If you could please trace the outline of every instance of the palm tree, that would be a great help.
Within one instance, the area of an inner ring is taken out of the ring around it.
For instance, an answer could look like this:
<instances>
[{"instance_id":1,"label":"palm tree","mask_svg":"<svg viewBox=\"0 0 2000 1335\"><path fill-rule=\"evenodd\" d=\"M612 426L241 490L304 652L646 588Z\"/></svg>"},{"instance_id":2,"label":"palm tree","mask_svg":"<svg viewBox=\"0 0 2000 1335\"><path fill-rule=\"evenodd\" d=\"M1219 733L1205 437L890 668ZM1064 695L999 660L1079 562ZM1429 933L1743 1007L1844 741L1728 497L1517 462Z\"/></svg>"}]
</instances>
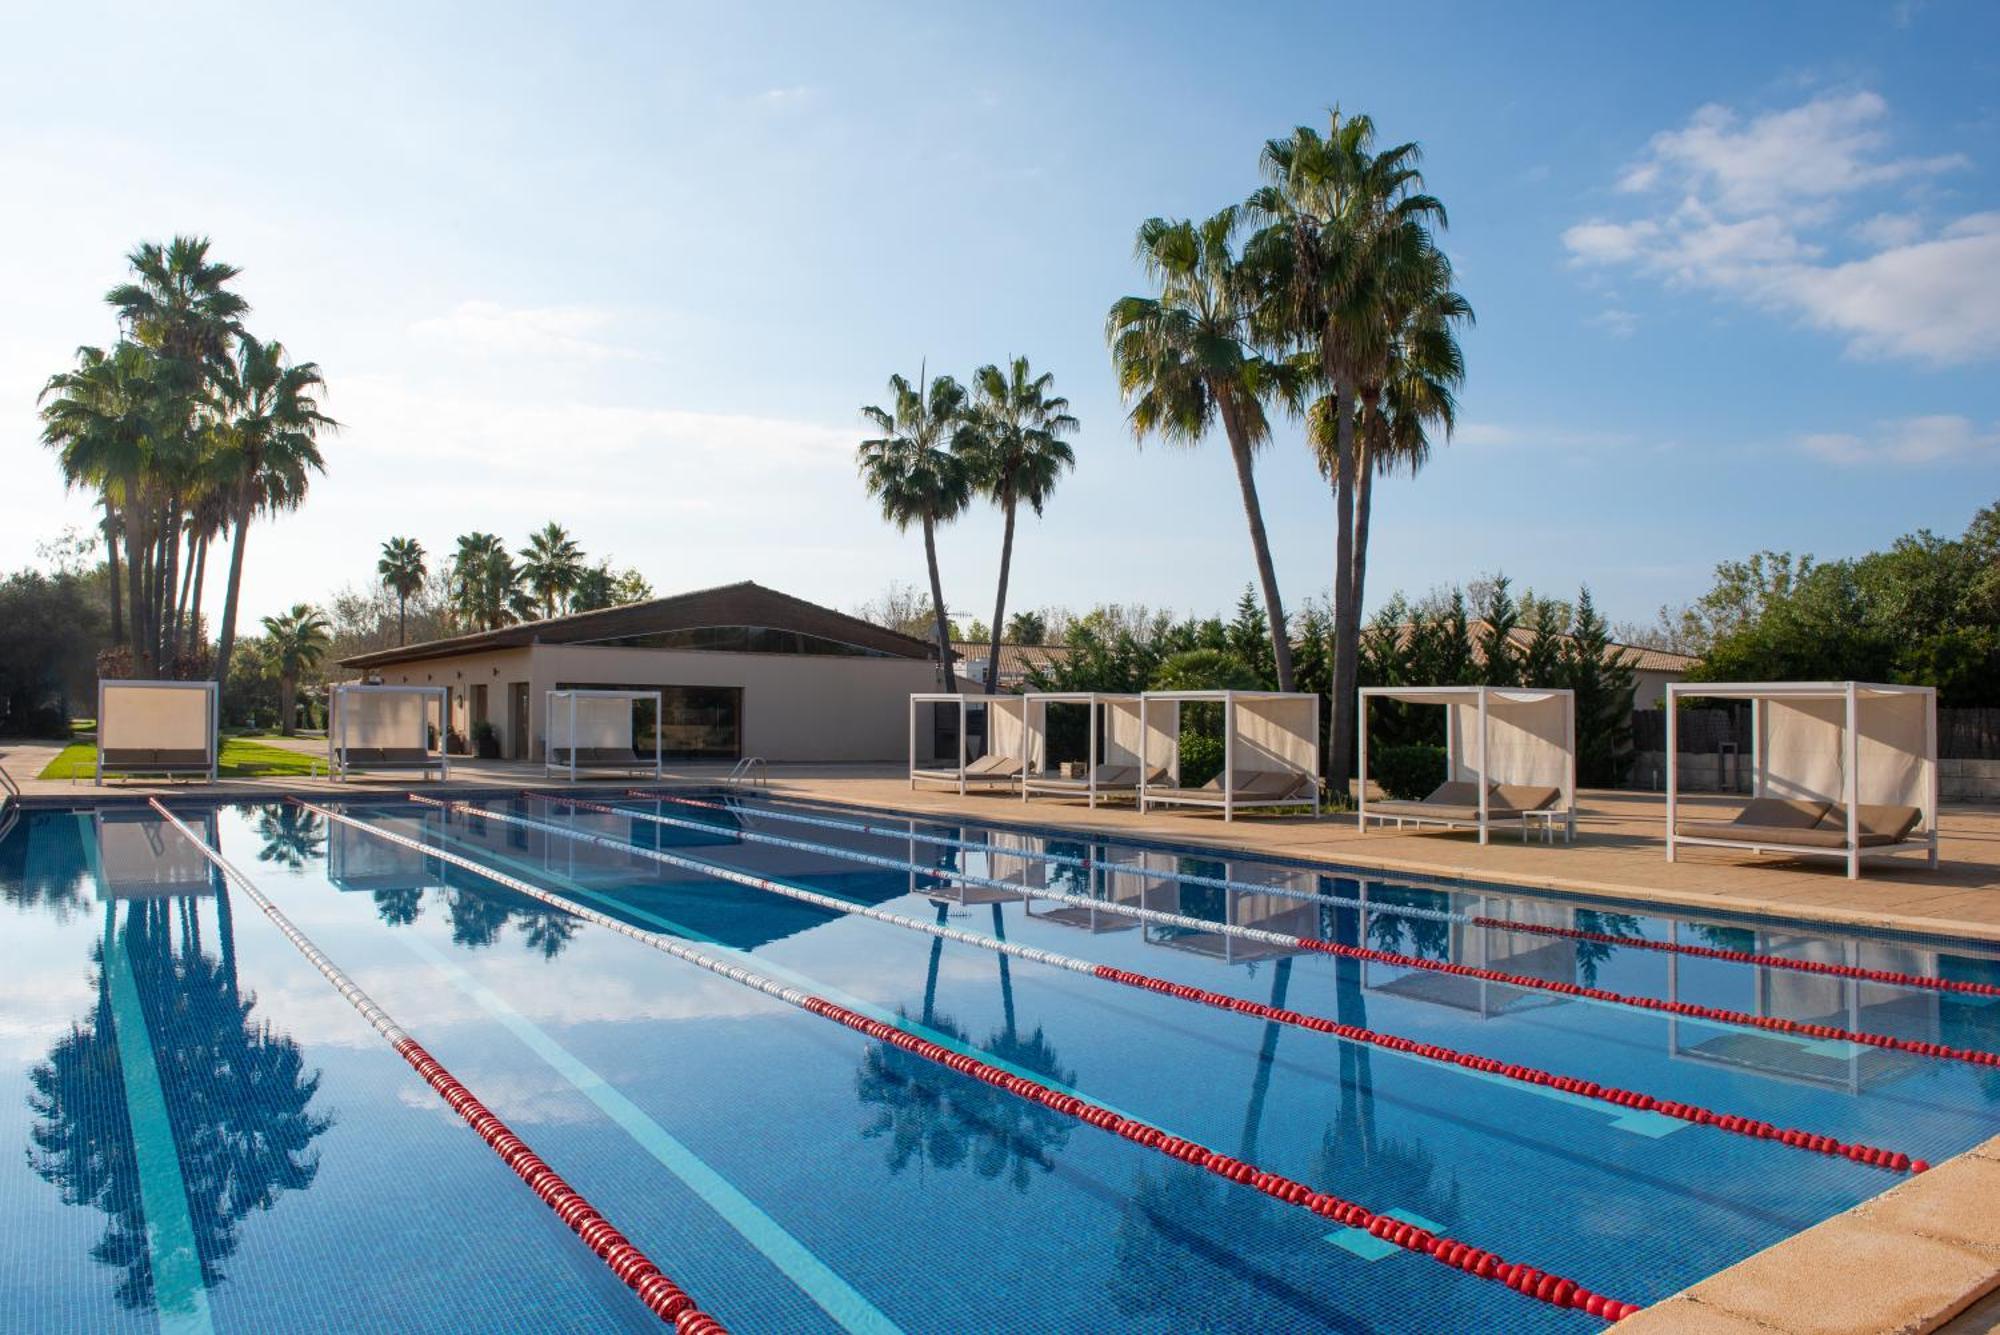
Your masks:
<instances>
[{"instance_id":1,"label":"palm tree","mask_svg":"<svg viewBox=\"0 0 2000 1335\"><path fill-rule=\"evenodd\" d=\"M498 535L476 531L459 536L452 566L451 596L455 613L462 622L483 629L494 629L511 621L510 605L519 579L511 557Z\"/></svg>"},{"instance_id":2,"label":"palm tree","mask_svg":"<svg viewBox=\"0 0 2000 1335\"><path fill-rule=\"evenodd\" d=\"M330 644L330 626L324 615L310 605L300 603L281 616L262 618L272 657L278 668L280 680L281 734L291 736L294 731L299 679L319 664Z\"/></svg>"},{"instance_id":3,"label":"palm tree","mask_svg":"<svg viewBox=\"0 0 2000 1335\"><path fill-rule=\"evenodd\" d=\"M395 594L398 604L399 645L407 643L407 600L421 590L428 575L423 549L416 539L401 537L393 537L384 542L377 570L383 584Z\"/></svg>"},{"instance_id":4,"label":"palm tree","mask_svg":"<svg viewBox=\"0 0 2000 1335\"><path fill-rule=\"evenodd\" d=\"M538 601L544 618L554 617L576 587L585 569L581 550L560 525L552 521L531 535L521 552L520 578Z\"/></svg>"},{"instance_id":5,"label":"palm tree","mask_svg":"<svg viewBox=\"0 0 2000 1335\"><path fill-rule=\"evenodd\" d=\"M1230 448L1266 608L1279 690L1292 690L1294 681L1288 630L1254 478L1254 453L1270 436L1265 400L1275 393L1290 398L1294 378L1286 365L1259 354L1251 344L1251 317L1256 306L1253 285L1232 249L1240 215L1231 207L1202 222L1152 217L1139 227L1135 251L1159 295L1123 297L1111 307L1106 334L1133 432L1141 440L1154 434L1173 444L1195 446L1221 421Z\"/></svg>"},{"instance_id":6,"label":"palm tree","mask_svg":"<svg viewBox=\"0 0 2000 1335\"><path fill-rule=\"evenodd\" d=\"M75 369L51 376L39 396L43 442L57 452L60 468L68 487L91 487L100 493L108 539L114 533L125 545L126 599L131 615L131 638L137 667L142 675L153 675L153 639L146 624L145 555L150 546L150 507L145 494L152 456L155 391L153 358L137 344L122 341L109 352L89 345L78 349ZM119 579L117 546L109 541L115 622Z\"/></svg>"},{"instance_id":7,"label":"palm tree","mask_svg":"<svg viewBox=\"0 0 2000 1335\"><path fill-rule=\"evenodd\" d=\"M315 362L290 363L282 344L245 335L239 341L236 357L219 372L216 394L222 417L217 429L234 495L234 535L214 672L215 680L226 683L234 643L247 532L255 515L295 510L303 501L312 473L325 471L317 440L320 433L336 431L340 424L319 410L317 395L326 385Z\"/></svg>"},{"instance_id":8,"label":"palm tree","mask_svg":"<svg viewBox=\"0 0 2000 1335\"><path fill-rule=\"evenodd\" d=\"M1008 643L1034 646L1044 644L1047 634L1047 620L1040 612L1029 610L1015 613L1008 619L1006 637Z\"/></svg>"},{"instance_id":9,"label":"palm tree","mask_svg":"<svg viewBox=\"0 0 2000 1335\"><path fill-rule=\"evenodd\" d=\"M1333 425L1332 478L1336 506L1335 613L1329 774L1337 789L1344 789L1353 745L1360 611L1354 596L1356 497L1360 472L1355 430L1358 418L1371 415L1379 404L1393 337L1397 289L1436 255L1428 227L1445 223L1443 206L1421 190L1417 146L1408 143L1375 153L1373 121L1364 116L1344 117L1335 110L1325 136L1305 125L1265 145L1262 165L1271 183L1253 194L1247 208L1265 224L1246 249L1265 290L1257 317L1260 334L1271 344L1307 352L1332 402L1322 409Z\"/></svg>"},{"instance_id":10,"label":"palm tree","mask_svg":"<svg viewBox=\"0 0 2000 1335\"><path fill-rule=\"evenodd\" d=\"M1078 420L1070 414L1068 399L1050 394L1052 374L1033 375L1026 357L1014 357L1004 368L991 364L980 367L974 376L974 401L966 454L976 485L1001 508L1004 516L1003 540L987 667L986 691L996 693L1001 645L1018 503L1027 502L1038 517L1061 475L1074 467L1074 453L1063 437L1077 431Z\"/></svg>"},{"instance_id":11,"label":"palm tree","mask_svg":"<svg viewBox=\"0 0 2000 1335\"><path fill-rule=\"evenodd\" d=\"M883 516L904 532L914 522L921 526L930 585L941 681L949 689L951 669L950 635L936 551L936 527L957 517L969 505L973 482L960 446L966 395L955 379L944 375L927 381L922 371L915 387L898 373L888 380L891 407L864 406L861 414L883 434L860 443L858 463L868 494L879 501Z\"/></svg>"}]
</instances>

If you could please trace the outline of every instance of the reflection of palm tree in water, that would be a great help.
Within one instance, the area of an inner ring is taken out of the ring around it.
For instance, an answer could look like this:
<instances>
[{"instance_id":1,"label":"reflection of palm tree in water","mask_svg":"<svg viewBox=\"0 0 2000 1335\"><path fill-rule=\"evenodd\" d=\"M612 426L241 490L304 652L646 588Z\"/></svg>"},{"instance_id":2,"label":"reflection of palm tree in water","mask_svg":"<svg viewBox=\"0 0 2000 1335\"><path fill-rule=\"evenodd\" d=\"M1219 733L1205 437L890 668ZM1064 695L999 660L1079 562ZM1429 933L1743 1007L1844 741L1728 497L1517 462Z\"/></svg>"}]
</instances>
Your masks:
<instances>
[{"instance_id":1,"label":"reflection of palm tree in water","mask_svg":"<svg viewBox=\"0 0 2000 1335\"><path fill-rule=\"evenodd\" d=\"M216 896L220 959L205 952L197 898L129 901L122 929L117 926L118 901L106 902L106 937L91 950L97 968L95 1005L30 1073L31 1167L70 1204L92 1204L109 1216L105 1233L91 1254L123 1272L116 1294L129 1307L144 1307L153 1300L153 1277L139 1183L138 1146L117 1081L132 1078L120 1067L107 950L124 950L130 960L165 1099L204 1283L213 1286L225 1278L220 1265L236 1249L238 1222L255 1210L268 1209L286 1191L309 1187L317 1171L317 1155L308 1147L332 1122L308 1111L320 1077L306 1073L298 1044L251 1016L256 1001L240 997L227 893Z\"/></svg>"},{"instance_id":2,"label":"reflection of palm tree in water","mask_svg":"<svg viewBox=\"0 0 2000 1335\"><path fill-rule=\"evenodd\" d=\"M326 837L324 823L320 815L289 803L279 803L259 807L255 831L263 843L257 854L258 860L298 871L322 855Z\"/></svg>"},{"instance_id":3,"label":"reflection of palm tree in water","mask_svg":"<svg viewBox=\"0 0 2000 1335\"><path fill-rule=\"evenodd\" d=\"M889 1168L898 1173L920 1156L935 1167L953 1168L971 1156L974 1172L995 1179L1005 1172L1016 1189L1025 1190L1031 1180L1030 1165L1049 1171L1053 1153L1068 1141L1071 1119L979 1082L949 1072L898 1048L877 1042L866 1049L856 1087L862 1103L880 1109L863 1131L864 1137L890 1136ZM1075 1072L1065 1070L1040 1025L1026 1037L1019 1032L1009 964L1005 955L999 956L1004 1024L983 1045L992 1057L1061 1085L1074 1085ZM933 937L920 1022L924 1028L966 1044L967 1034L954 1020L936 1011L936 992L944 940ZM996 936L1005 937L999 904L993 906ZM937 922L947 921L949 905L937 904ZM898 1019L907 1023L908 1011L898 1008Z\"/></svg>"}]
</instances>

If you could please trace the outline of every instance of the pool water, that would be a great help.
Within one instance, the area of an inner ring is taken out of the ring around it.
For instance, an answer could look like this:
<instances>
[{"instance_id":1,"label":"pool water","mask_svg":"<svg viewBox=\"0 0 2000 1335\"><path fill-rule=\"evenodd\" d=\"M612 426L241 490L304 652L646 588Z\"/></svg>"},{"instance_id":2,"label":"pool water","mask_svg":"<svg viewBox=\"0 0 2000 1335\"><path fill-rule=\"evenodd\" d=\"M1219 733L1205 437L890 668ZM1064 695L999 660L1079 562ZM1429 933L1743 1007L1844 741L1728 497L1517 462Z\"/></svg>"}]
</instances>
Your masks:
<instances>
[{"instance_id":1,"label":"pool water","mask_svg":"<svg viewBox=\"0 0 2000 1335\"><path fill-rule=\"evenodd\" d=\"M1471 924L1467 916L1999 985L2000 952L1973 945L1639 911L1626 904L1339 876L1275 861L732 798L717 807L627 800L621 815L494 797L482 807L612 839L616 847L386 798L341 803L343 814L464 858L1265 1168L1632 1302L1648 1303L1904 1180L1898 1173L1201 1006L755 890L700 871L732 868L923 920L1422 1041L1940 1160L2000 1131L2000 1068L1670 1015L1004 894L981 881L1137 903L1183 915L1561 982L2000 1052L2000 999ZM1602 1324L1385 1244L924 1060L444 862L288 804L214 806L188 800L173 808L270 896L295 925L705 1308L734 1330L1582 1331ZM25 812L0 859L0 1330L637 1330L659 1325L250 902L146 807ZM1249 895L1155 873L1278 886L1286 896Z\"/></svg>"}]
</instances>

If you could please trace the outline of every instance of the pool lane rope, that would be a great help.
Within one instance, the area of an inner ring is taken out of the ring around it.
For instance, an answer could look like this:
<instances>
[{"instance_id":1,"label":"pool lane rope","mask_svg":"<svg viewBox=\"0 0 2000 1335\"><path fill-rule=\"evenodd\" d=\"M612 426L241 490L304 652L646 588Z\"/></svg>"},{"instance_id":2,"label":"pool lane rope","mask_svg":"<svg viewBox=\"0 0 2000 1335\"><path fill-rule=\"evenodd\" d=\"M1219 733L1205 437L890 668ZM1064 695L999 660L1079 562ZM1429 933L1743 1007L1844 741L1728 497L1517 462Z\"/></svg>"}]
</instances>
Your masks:
<instances>
[{"instance_id":1,"label":"pool lane rope","mask_svg":"<svg viewBox=\"0 0 2000 1335\"><path fill-rule=\"evenodd\" d=\"M1672 1100L1385 1033L1307 1013L1282 1008L892 912L685 855L647 848L610 836L483 808L464 801L447 801L412 795L417 802L647 859L844 914L870 919L927 935L1138 989L1460 1068L1611 1104L1630 1111L1657 1113L1695 1124L1900 1172L1918 1173L1928 1170L1928 1162L1903 1153ZM631 813L578 799L564 799L588 810L623 816Z\"/></svg>"},{"instance_id":2,"label":"pool lane rope","mask_svg":"<svg viewBox=\"0 0 2000 1335\"><path fill-rule=\"evenodd\" d=\"M943 1067L1314 1214L1557 1307L1577 1309L1607 1321L1618 1321L1641 1310L1639 1305L1601 1295L1573 1281L1368 1209L1357 1203L1169 1133L1077 1095L1066 1093L786 984L681 941L633 925L461 855L293 796L289 800L321 817L448 864L784 1002Z\"/></svg>"},{"instance_id":3,"label":"pool lane rope","mask_svg":"<svg viewBox=\"0 0 2000 1335\"><path fill-rule=\"evenodd\" d=\"M1744 1012L1689 1002L1621 993L1592 986L1431 959L1205 919L935 867L833 846L620 808L605 808L622 817L818 854L845 861L931 876L941 879L1192 930L1402 968L1417 969L1710 1022L1824 1040L1831 1040L2000 1069L2000 1053ZM530 790L522 794L553 803L580 803L582 799Z\"/></svg>"},{"instance_id":4,"label":"pool lane rope","mask_svg":"<svg viewBox=\"0 0 2000 1335\"><path fill-rule=\"evenodd\" d=\"M726 1335L725 1326L698 1306L693 1299L562 1178L305 936L253 881L238 870L155 797L148 804L194 846L233 885L253 901L294 946L518 1176L658 1318L673 1325L678 1335Z\"/></svg>"},{"instance_id":5,"label":"pool lane rope","mask_svg":"<svg viewBox=\"0 0 2000 1335\"><path fill-rule=\"evenodd\" d=\"M853 821L805 815L786 810L739 806L640 789L629 789L629 797L864 834L877 837L993 853L1086 871L1102 869L1181 884L1282 897L1387 915L1463 924L1523 933L1580 940L1910 988L2000 998L2000 984L1941 978L1839 963L1814 961L1686 943L1661 941L1390 902L1299 890L1293 888L1029 849L999 848L989 843ZM1301 868L1316 876L1323 874L1311 868ZM534 790L532 796L551 796Z\"/></svg>"}]
</instances>

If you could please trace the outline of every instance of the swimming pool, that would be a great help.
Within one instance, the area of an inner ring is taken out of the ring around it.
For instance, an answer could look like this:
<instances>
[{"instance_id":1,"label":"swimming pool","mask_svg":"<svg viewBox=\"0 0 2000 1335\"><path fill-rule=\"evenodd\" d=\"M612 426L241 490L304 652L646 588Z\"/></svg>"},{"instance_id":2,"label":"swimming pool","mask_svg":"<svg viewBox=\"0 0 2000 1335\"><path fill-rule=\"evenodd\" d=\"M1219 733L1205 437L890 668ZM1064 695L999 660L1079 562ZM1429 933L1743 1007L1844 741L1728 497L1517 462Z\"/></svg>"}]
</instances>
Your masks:
<instances>
[{"instance_id":1,"label":"swimming pool","mask_svg":"<svg viewBox=\"0 0 2000 1335\"><path fill-rule=\"evenodd\" d=\"M1342 877L1277 861L711 795L660 801L593 796L587 805L495 796L468 813L386 798L307 807L169 804L320 950L707 1310L735 1330L1587 1330L1603 1324L1422 1252L1423 1238L1447 1237L1625 1301L1645 1304L1903 1180L1893 1155L1935 1162L2000 1131L2000 1027L2000 952L1965 945L1636 911L1630 905ZM0 845L0 1237L0 1330L649 1329L659 1324L251 901L151 809L31 811ZM1389 1221L1359 1229L1166 1152L1187 1143ZM975 1055L1014 1088L940 1066L936 1051ZM1115 1117L1177 1138L1157 1148L1103 1128ZM1756 1131L1758 1125L1831 1139L1802 1145Z\"/></svg>"}]
</instances>

